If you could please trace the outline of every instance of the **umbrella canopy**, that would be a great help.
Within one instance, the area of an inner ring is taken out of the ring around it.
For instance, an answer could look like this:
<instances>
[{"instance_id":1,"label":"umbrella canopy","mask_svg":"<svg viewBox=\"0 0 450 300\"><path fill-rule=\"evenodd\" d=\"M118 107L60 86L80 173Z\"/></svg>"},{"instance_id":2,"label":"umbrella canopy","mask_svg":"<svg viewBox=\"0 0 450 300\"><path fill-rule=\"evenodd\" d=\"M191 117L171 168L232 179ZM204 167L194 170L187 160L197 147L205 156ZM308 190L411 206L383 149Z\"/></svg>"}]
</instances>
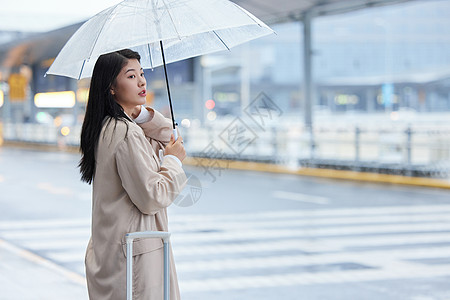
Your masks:
<instances>
[{"instance_id":1,"label":"umbrella canopy","mask_svg":"<svg viewBox=\"0 0 450 300\"><path fill-rule=\"evenodd\" d=\"M137 51L141 56L141 64L143 68L152 68L184 59L227 49L273 32L267 25L245 10L234 3L226 0L126 0L99 13L84 23L65 45L46 74L61 75L78 79L90 77L97 58L103 54L127 48ZM163 60L162 46L164 46L165 64Z\"/></svg>"}]
</instances>

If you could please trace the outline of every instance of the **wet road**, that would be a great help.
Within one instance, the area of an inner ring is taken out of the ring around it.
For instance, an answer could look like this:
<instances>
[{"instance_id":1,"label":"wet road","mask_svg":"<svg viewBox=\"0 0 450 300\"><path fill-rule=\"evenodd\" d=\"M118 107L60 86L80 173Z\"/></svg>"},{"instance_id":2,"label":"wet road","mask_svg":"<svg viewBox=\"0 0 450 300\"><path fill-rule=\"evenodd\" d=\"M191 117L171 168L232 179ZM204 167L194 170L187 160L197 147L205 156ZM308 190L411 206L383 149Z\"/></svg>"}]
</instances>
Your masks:
<instances>
[{"instance_id":1,"label":"wet road","mask_svg":"<svg viewBox=\"0 0 450 300\"><path fill-rule=\"evenodd\" d=\"M204 169L186 166L185 170L190 174L190 184L170 210L170 229L173 233L172 241L183 299L432 299L450 299L450 192L444 190L340 181L247 171ZM84 275L84 253L90 231L90 186L80 182L77 167L79 156L74 154L0 148L0 238L43 257L79 274Z\"/></svg>"}]
</instances>

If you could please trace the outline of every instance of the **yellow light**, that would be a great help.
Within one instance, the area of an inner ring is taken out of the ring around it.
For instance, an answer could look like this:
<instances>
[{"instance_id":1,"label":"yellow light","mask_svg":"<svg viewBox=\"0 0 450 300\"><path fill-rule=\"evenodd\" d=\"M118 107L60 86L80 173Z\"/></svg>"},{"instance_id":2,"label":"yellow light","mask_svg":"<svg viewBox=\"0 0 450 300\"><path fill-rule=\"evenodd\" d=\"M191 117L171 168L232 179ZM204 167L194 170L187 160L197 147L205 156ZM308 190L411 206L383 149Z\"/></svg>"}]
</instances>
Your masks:
<instances>
[{"instance_id":1,"label":"yellow light","mask_svg":"<svg viewBox=\"0 0 450 300\"><path fill-rule=\"evenodd\" d=\"M0 107L2 107L4 103L4 95L3 91L0 90Z\"/></svg>"},{"instance_id":2,"label":"yellow light","mask_svg":"<svg viewBox=\"0 0 450 300\"><path fill-rule=\"evenodd\" d=\"M65 136L69 135L70 131L70 128L66 126L65 126L61 128L61 133L64 137Z\"/></svg>"},{"instance_id":3,"label":"yellow light","mask_svg":"<svg viewBox=\"0 0 450 300\"><path fill-rule=\"evenodd\" d=\"M66 91L62 92L39 93L35 95L34 100L35 106L41 108L70 108L74 107L75 103L75 93L72 91Z\"/></svg>"},{"instance_id":4,"label":"yellow light","mask_svg":"<svg viewBox=\"0 0 450 300\"><path fill-rule=\"evenodd\" d=\"M51 58L46 60L42 62L41 61L41 66L44 68L49 68L52 64L54 62L55 58Z\"/></svg>"},{"instance_id":5,"label":"yellow light","mask_svg":"<svg viewBox=\"0 0 450 300\"><path fill-rule=\"evenodd\" d=\"M56 128L57 127L61 126L62 122L62 118L58 116L58 118L57 116L54 120L54 124Z\"/></svg>"},{"instance_id":6,"label":"yellow light","mask_svg":"<svg viewBox=\"0 0 450 300\"><path fill-rule=\"evenodd\" d=\"M79 88L76 93L77 99L78 102L82 103L86 103L88 100L89 93L89 89L87 88Z\"/></svg>"}]
</instances>

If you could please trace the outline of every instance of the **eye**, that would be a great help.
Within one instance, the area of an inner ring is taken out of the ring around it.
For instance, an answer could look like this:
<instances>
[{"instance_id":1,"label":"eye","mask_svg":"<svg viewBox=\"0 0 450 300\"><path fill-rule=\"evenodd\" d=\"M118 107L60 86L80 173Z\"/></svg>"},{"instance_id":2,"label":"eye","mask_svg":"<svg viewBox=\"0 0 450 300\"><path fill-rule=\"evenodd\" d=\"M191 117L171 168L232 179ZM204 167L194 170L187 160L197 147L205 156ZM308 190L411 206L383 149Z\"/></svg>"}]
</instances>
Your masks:
<instances>
[{"instance_id":1,"label":"eye","mask_svg":"<svg viewBox=\"0 0 450 300\"><path fill-rule=\"evenodd\" d=\"M144 73L141 73L141 77L144 77Z\"/></svg>"},{"instance_id":2,"label":"eye","mask_svg":"<svg viewBox=\"0 0 450 300\"><path fill-rule=\"evenodd\" d=\"M132 75L128 76L128 78L132 79L136 77L135 75Z\"/></svg>"}]
</instances>

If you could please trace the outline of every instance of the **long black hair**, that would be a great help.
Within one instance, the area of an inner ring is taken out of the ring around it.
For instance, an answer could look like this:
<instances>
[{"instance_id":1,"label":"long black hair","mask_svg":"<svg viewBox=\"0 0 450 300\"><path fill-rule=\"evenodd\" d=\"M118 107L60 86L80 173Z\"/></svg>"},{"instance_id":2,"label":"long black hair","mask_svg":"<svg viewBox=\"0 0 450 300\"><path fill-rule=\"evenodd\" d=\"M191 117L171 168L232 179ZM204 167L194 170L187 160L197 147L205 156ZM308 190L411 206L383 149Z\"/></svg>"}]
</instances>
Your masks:
<instances>
[{"instance_id":1,"label":"long black hair","mask_svg":"<svg viewBox=\"0 0 450 300\"><path fill-rule=\"evenodd\" d=\"M79 163L81 176L81 180L91 184L94 176L96 167L95 152L105 118L110 116L110 120L121 121L131 121L122 108L115 100L111 93L111 89L115 84L118 75L129 59L136 59L140 62L140 56L138 53L128 49L122 50L102 55L98 59L94 67L93 74L91 80L88 100L81 134L80 149L82 157Z\"/></svg>"}]
</instances>

